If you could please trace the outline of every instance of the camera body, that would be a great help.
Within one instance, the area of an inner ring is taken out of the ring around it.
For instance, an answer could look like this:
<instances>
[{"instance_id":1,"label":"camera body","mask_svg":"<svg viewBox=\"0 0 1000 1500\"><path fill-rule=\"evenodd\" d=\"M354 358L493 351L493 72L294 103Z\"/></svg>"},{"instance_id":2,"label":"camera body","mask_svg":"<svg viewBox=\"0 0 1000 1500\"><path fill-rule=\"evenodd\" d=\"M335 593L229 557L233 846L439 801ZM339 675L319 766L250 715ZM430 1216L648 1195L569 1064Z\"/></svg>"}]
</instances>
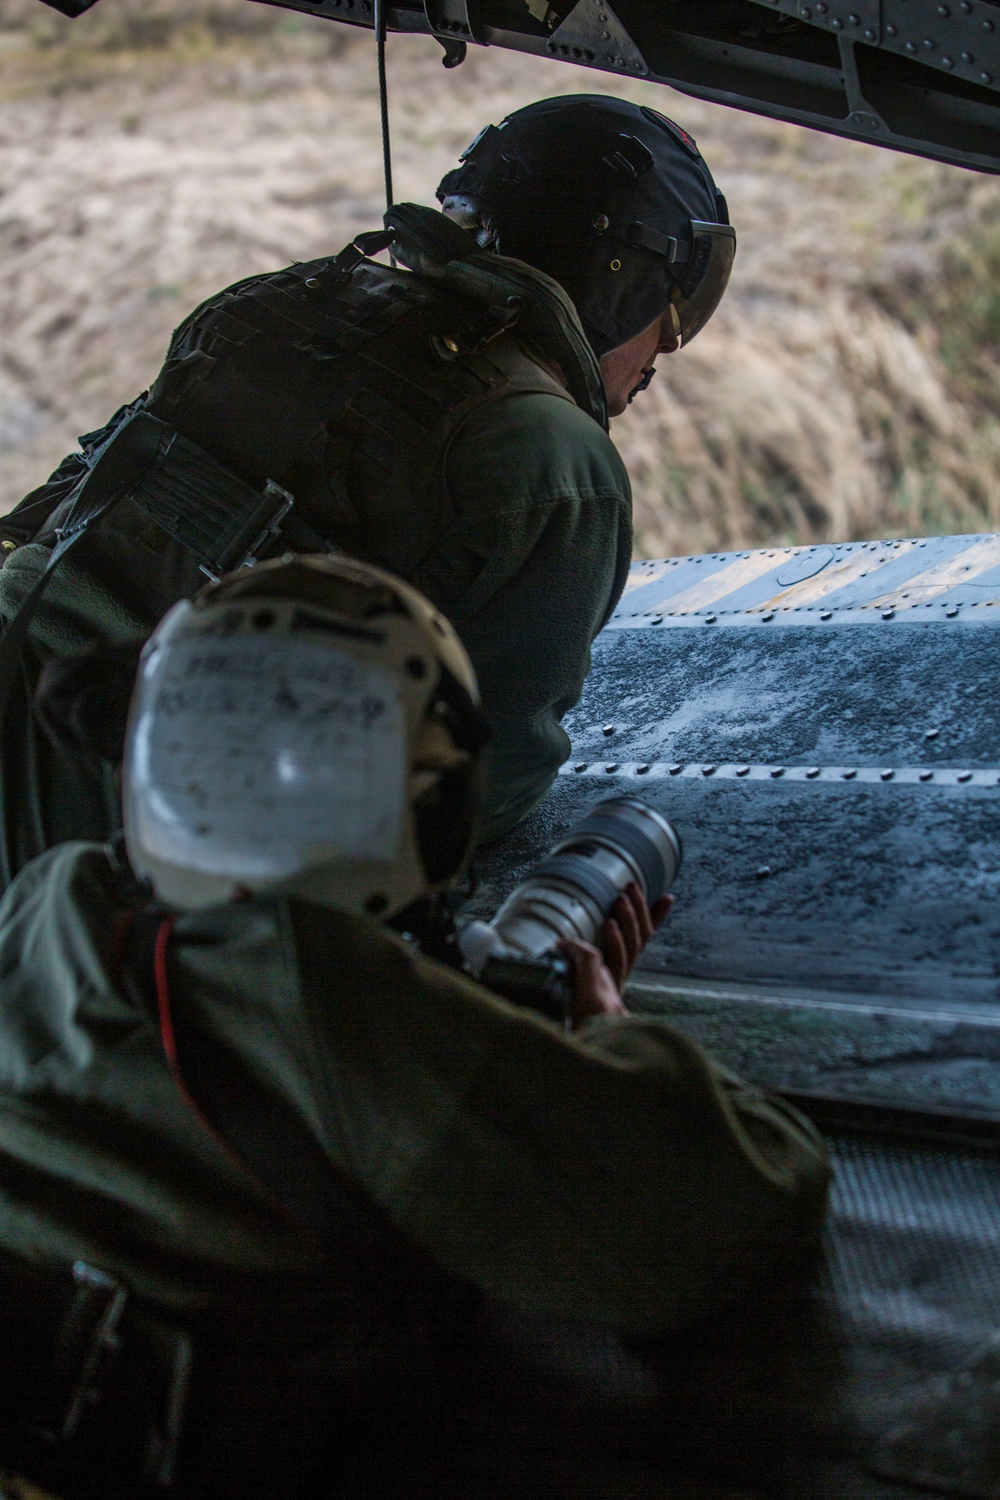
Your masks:
<instances>
[{"instance_id":1,"label":"camera body","mask_svg":"<svg viewBox=\"0 0 1000 1500\"><path fill-rule=\"evenodd\" d=\"M515 1003L525 1005L567 1026L571 1025L574 979L572 963L559 952L559 943L567 938L598 945L605 922L628 884L637 883L651 907L670 888L681 865L681 842L672 826L646 803L634 798L614 798L599 804L566 834L505 900L491 924L472 920L458 931L458 945L467 970L487 987Z\"/></svg>"},{"instance_id":2,"label":"camera body","mask_svg":"<svg viewBox=\"0 0 1000 1500\"><path fill-rule=\"evenodd\" d=\"M476 977L483 986L510 1002L533 1010L569 1030L571 1026L575 976L572 962L559 952L552 952L535 958L512 954L495 954L490 956Z\"/></svg>"}]
</instances>

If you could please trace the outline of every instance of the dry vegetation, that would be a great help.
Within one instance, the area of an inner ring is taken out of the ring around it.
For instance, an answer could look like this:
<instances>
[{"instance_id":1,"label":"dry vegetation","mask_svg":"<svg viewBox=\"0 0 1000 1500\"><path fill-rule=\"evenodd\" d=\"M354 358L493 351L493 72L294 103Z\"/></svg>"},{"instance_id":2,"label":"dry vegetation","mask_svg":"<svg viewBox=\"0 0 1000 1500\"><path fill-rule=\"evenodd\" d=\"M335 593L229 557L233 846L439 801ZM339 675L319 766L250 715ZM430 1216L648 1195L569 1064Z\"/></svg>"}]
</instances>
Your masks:
<instances>
[{"instance_id":1,"label":"dry vegetation","mask_svg":"<svg viewBox=\"0 0 1000 1500\"><path fill-rule=\"evenodd\" d=\"M652 389L615 428L635 481L639 548L650 555L753 544L1000 527L998 372L1000 325L1000 191L993 180L848 143L566 66L493 51L475 52L458 72L445 74L430 40L393 38L389 47L397 196L432 202L433 186L481 124L546 93L619 89L668 109L695 133L728 198L742 241L731 290L721 312L692 348L664 362ZM373 47L367 35L238 0L110 0L72 24L31 0L5 0L0 23L0 508L7 508L47 473L80 431L97 425L153 378L172 326L202 296L241 276L336 249L354 232L379 223L381 189Z\"/></svg>"}]
</instances>

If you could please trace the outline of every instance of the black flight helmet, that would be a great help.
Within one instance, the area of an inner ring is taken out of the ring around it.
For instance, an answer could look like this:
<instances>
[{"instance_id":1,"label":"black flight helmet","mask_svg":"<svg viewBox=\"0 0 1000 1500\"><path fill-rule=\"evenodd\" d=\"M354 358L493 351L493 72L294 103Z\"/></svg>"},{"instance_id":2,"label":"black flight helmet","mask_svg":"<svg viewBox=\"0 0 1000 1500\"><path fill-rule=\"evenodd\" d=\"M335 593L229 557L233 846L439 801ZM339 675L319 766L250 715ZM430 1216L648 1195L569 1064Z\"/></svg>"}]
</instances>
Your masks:
<instances>
[{"instance_id":1,"label":"black flight helmet","mask_svg":"<svg viewBox=\"0 0 1000 1500\"><path fill-rule=\"evenodd\" d=\"M597 357L624 344L672 307L674 330L686 346L712 316L728 284L736 243L725 202L690 135L657 111L607 96L578 95L539 101L484 129L460 158L461 165L444 177L436 193L441 204L468 226L481 225L480 242L502 254L520 259L554 277L572 297Z\"/></svg>"}]
</instances>

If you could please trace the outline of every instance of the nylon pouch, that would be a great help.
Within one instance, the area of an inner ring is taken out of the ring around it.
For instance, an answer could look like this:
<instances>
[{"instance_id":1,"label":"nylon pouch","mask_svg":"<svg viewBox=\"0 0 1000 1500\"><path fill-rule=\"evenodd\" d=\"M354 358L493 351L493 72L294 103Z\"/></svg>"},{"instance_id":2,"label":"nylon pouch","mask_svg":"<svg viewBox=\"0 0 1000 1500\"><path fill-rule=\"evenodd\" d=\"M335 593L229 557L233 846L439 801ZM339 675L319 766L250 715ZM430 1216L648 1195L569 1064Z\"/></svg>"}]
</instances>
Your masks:
<instances>
[{"instance_id":1,"label":"nylon pouch","mask_svg":"<svg viewBox=\"0 0 1000 1500\"><path fill-rule=\"evenodd\" d=\"M0 1379L3 1387L2 1458L36 1482L51 1487L61 1495L145 1496L169 1490L174 1475L187 1408L193 1362L193 1341L187 1332L135 1303L124 1286L101 1270L79 1261L70 1266L33 1266L7 1254L0 1255Z\"/></svg>"},{"instance_id":2,"label":"nylon pouch","mask_svg":"<svg viewBox=\"0 0 1000 1500\"><path fill-rule=\"evenodd\" d=\"M157 525L195 557L202 572L212 579L256 560L277 537L280 524L292 507L293 497L269 479L262 494L244 482L197 445L148 412L138 411L112 436L56 527L59 540L50 568L83 531L126 495Z\"/></svg>"},{"instance_id":3,"label":"nylon pouch","mask_svg":"<svg viewBox=\"0 0 1000 1500\"><path fill-rule=\"evenodd\" d=\"M294 503L290 494L269 480L261 492L243 481L174 428L141 408L131 408L88 457L88 468L50 518L56 540L46 569L24 600L0 642L0 883L4 888L26 863L67 834L51 821L44 798L33 784L39 774L31 700L37 668L26 653L33 617L62 558L125 499L132 501L152 523L193 556L201 572L211 579L257 560L277 545L280 527ZM94 826L91 837L107 838L115 829Z\"/></svg>"},{"instance_id":4,"label":"nylon pouch","mask_svg":"<svg viewBox=\"0 0 1000 1500\"><path fill-rule=\"evenodd\" d=\"M192 443L177 434L165 461L151 469L132 498L147 516L196 557L201 571L212 581L240 567L255 562L277 541L281 523L293 505L292 495L269 479L262 494L248 487Z\"/></svg>"}]
</instances>

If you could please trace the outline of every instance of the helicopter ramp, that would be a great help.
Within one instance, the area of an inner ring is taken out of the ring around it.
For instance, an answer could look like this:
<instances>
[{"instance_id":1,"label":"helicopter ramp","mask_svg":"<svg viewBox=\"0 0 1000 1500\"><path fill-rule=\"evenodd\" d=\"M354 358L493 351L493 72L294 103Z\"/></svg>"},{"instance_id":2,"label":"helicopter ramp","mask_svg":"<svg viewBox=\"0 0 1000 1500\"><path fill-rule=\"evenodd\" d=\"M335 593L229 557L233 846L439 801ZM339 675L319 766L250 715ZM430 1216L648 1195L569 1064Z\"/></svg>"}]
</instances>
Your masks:
<instances>
[{"instance_id":1,"label":"helicopter ramp","mask_svg":"<svg viewBox=\"0 0 1000 1500\"><path fill-rule=\"evenodd\" d=\"M746 1078L783 1090L825 1130L835 1174L814 1309L825 1331L809 1330L812 1366L804 1372L780 1330L772 1341L804 1396L779 1452L786 1493L807 1500L905 1500L919 1489L1000 1500L1000 723L1000 535L983 535L760 550L636 563L617 613L597 641L583 699L566 721L574 752L542 805L483 859L475 908L487 915L555 839L595 803L614 795L641 796L671 820L685 844L674 913L643 954L627 996L630 1007L693 1034ZM826 1349L832 1407L824 1409L818 1351ZM790 1400L776 1385L771 1404L787 1421Z\"/></svg>"},{"instance_id":2,"label":"helicopter ramp","mask_svg":"<svg viewBox=\"0 0 1000 1500\"><path fill-rule=\"evenodd\" d=\"M679 831L686 852L672 916L644 953L632 989L633 1007L672 1017L745 1072L775 1086L878 1103L1000 1115L1000 534L745 551L635 563L619 607L594 646L593 667L580 703L565 721L573 753L541 807L485 859L477 909L489 911L560 833L600 799L638 795L662 812Z\"/></svg>"}]
</instances>

